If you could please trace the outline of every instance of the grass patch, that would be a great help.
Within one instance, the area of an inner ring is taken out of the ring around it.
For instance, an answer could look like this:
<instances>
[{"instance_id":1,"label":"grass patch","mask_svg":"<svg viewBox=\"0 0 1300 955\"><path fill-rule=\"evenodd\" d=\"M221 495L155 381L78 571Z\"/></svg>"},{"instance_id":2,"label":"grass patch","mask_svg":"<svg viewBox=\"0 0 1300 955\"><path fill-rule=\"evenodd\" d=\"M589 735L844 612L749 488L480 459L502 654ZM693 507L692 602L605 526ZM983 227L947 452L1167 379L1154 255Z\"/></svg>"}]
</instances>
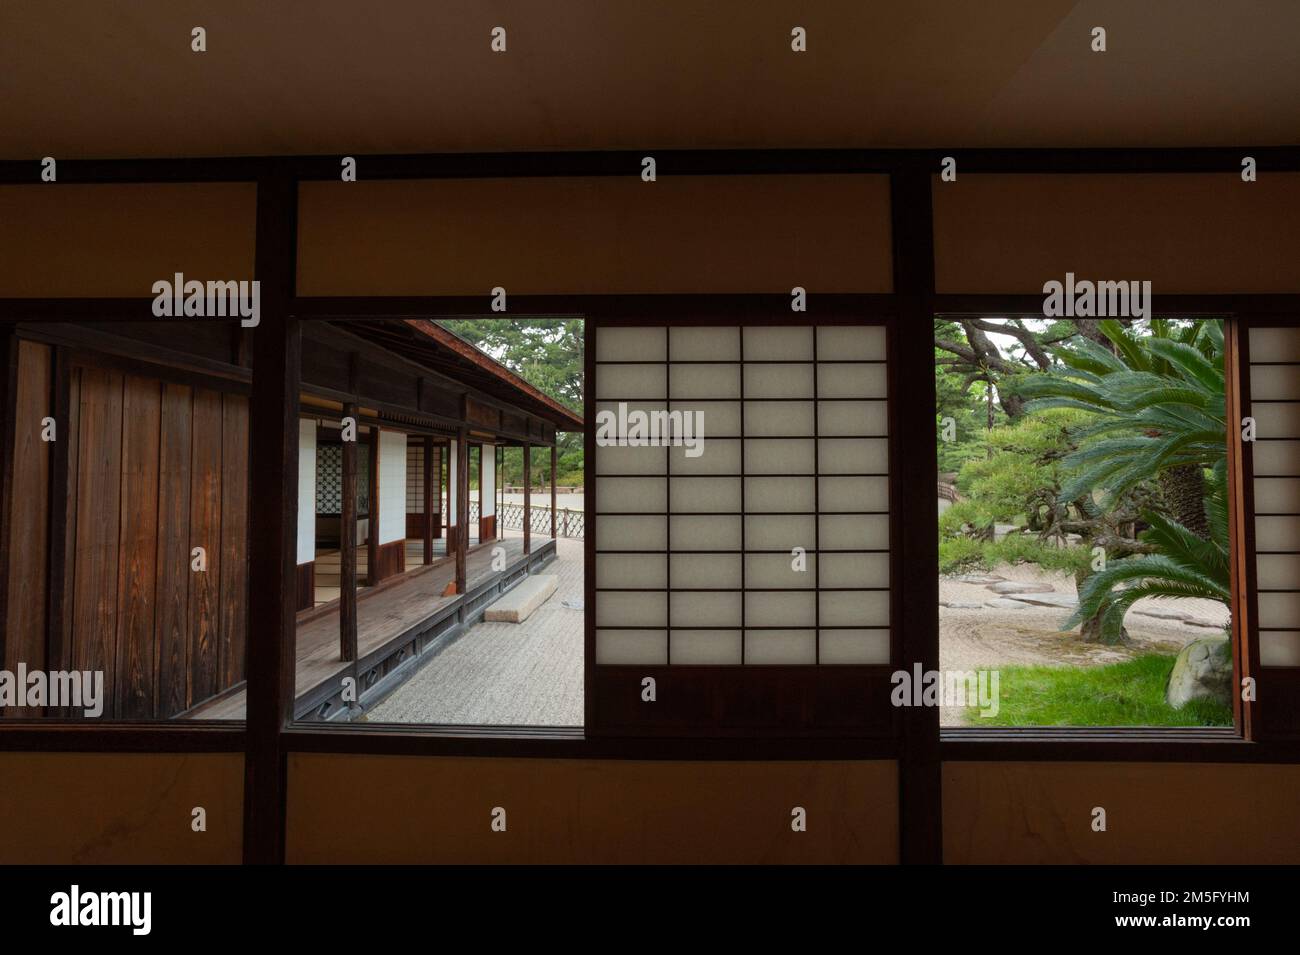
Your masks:
<instances>
[{"instance_id":1,"label":"grass patch","mask_svg":"<svg viewBox=\"0 0 1300 955\"><path fill-rule=\"evenodd\" d=\"M976 726L1232 726L1232 707L1208 700L1194 700L1177 710L1165 702L1165 688L1176 657L1170 654L1145 654L1124 662L1091 668L1071 667L1020 666L1000 667L999 688L1000 709L995 717L981 718L977 708L968 707L967 724Z\"/></svg>"}]
</instances>

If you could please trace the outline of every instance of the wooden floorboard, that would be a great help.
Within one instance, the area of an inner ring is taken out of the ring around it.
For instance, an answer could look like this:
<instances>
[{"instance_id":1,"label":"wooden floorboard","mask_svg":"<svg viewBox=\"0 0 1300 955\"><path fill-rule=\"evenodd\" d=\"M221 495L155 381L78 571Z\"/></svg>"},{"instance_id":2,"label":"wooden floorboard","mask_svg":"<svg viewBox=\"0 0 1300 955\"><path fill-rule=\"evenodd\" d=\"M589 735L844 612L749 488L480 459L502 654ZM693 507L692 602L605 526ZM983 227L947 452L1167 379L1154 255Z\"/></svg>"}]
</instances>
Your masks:
<instances>
[{"instance_id":1,"label":"wooden floorboard","mask_svg":"<svg viewBox=\"0 0 1300 955\"><path fill-rule=\"evenodd\" d=\"M392 642L409 630L456 601L457 597L443 597L442 593L455 575L454 560L411 571L392 582L385 581L378 588L359 591L357 612L358 622L358 652L361 659ZM347 665L339 661L338 615L332 612L299 624L296 636L295 695L300 698L345 669ZM241 720L245 718L245 692L241 689L235 693L218 697L186 713L186 718L210 720ZM491 570L493 547L483 547L468 554L466 560L467 589L472 589L502 572ZM506 550L506 568L510 569L523 558L523 538L504 538L496 542ZM533 538L534 552L547 542L548 538Z\"/></svg>"}]
</instances>

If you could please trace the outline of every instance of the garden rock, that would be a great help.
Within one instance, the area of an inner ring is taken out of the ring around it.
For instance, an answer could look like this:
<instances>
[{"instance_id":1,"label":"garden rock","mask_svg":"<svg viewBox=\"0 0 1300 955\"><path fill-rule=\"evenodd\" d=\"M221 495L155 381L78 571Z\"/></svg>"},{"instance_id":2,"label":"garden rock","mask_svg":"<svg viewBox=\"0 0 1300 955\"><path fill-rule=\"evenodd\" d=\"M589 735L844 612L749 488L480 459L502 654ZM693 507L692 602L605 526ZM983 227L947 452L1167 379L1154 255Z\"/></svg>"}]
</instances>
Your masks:
<instances>
[{"instance_id":1,"label":"garden rock","mask_svg":"<svg viewBox=\"0 0 1300 955\"><path fill-rule=\"evenodd\" d=\"M964 601L957 601L945 601L941 602L941 606L950 609L979 609L985 606L981 603Z\"/></svg>"},{"instance_id":2,"label":"garden rock","mask_svg":"<svg viewBox=\"0 0 1300 955\"><path fill-rule=\"evenodd\" d=\"M1012 581L1003 581L989 585L989 589L998 594L1022 594L1045 593L1053 592L1054 588L1049 584Z\"/></svg>"},{"instance_id":3,"label":"garden rock","mask_svg":"<svg viewBox=\"0 0 1300 955\"><path fill-rule=\"evenodd\" d=\"M1139 615L1158 619L1180 621L1191 621L1191 615L1185 612L1181 611L1165 609L1156 609L1134 609L1133 612Z\"/></svg>"},{"instance_id":4,"label":"garden rock","mask_svg":"<svg viewBox=\"0 0 1300 955\"><path fill-rule=\"evenodd\" d=\"M1021 610L1028 609L1029 605L1022 601L1009 598L997 598L987 602L986 606L992 608L1006 610Z\"/></svg>"},{"instance_id":5,"label":"garden rock","mask_svg":"<svg viewBox=\"0 0 1300 955\"><path fill-rule=\"evenodd\" d=\"M1009 598L1026 604L1074 610L1078 604L1078 598L1073 595L1053 592L1049 593L1025 594Z\"/></svg>"},{"instance_id":6,"label":"garden rock","mask_svg":"<svg viewBox=\"0 0 1300 955\"><path fill-rule=\"evenodd\" d=\"M1228 637L1224 636L1199 638L1185 646L1176 659L1166 691L1167 702L1174 708L1180 708L1192 699L1214 699L1226 705L1231 704L1232 663Z\"/></svg>"},{"instance_id":7,"label":"garden rock","mask_svg":"<svg viewBox=\"0 0 1300 955\"><path fill-rule=\"evenodd\" d=\"M1002 577L994 574L964 574L953 578L958 582L970 584L982 585L995 584L1006 579Z\"/></svg>"}]
</instances>

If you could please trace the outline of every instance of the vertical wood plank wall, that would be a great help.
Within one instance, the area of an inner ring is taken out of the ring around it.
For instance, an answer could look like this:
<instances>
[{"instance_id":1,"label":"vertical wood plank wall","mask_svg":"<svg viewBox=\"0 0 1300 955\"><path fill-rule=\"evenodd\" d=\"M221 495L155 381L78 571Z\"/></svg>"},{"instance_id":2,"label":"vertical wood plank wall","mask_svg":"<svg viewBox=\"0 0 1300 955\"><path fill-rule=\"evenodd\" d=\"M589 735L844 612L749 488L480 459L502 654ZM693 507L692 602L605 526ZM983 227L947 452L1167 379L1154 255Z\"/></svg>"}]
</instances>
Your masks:
<instances>
[{"instance_id":1,"label":"vertical wood plank wall","mask_svg":"<svg viewBox=\"0 0 1300 955\"><path fill-rule=\"evenodd\" d=\"M53 502L68 509L64 633L55 636L55 659L47 660L45 626L48 532L49 444L40 440L41 422L51 407L50 348L22 341L15 437L16 518L8 545L18 559L10 585L5 668L24 662L29 668L103 670L106 694L104 719L166 719L243 680L247 601L248 399L242 395L171 383L74 361L70 376L68 502ZM192 548L206 550L207 571L191 570Z\"/></svg>"}]
</instances>

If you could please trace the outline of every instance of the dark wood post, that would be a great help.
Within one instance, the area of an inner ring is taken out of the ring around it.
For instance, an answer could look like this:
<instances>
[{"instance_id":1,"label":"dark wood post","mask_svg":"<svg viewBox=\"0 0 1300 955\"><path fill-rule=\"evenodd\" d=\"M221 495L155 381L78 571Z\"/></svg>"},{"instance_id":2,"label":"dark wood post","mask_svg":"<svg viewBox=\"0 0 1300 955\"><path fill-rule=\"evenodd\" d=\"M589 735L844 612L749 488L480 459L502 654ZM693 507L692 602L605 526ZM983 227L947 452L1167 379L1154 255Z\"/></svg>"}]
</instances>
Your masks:
<instances>
[{"instance_id":1,"label":"dark wood post","mask_svg":"<svg viewBox=\"0 0 1300 955\"><path fill-rule=\"evenodd\" d=\"M4 402L0 424L0 662L5 659L5 635L8 625L10 546L13 487L15 424L16 413L19 345L13 324L0 325L0 397ZM59 434L60 439L66 441L66 434Z\"/></svg>"},{"instance_id":2,"label":"dark wood post","mask_svg":"<svg viewBox=\"0 0 1300 955\"><path fill-rule=\"evenodd\" d=\"M376 425L369 428L370 445L369 452L370 470L368 491L367 578L370 587L377 583L377 572L379 564L379 509L380 503L379 480L379 442L380 428Z\"/></svg>"},{"instance_id":3,"label":"dark wood post","mask_svg":"<svg viewBox=\"0 0 1300 955\"><path fill-rule=\"evenodd\" d=\"M526 441L523 446L523 476L522 480L524 493L523 525L524 555L530 554L531 514L530 504L531 476L531 445Z\"/></svg>"},{"instance_id":4,"label":"dark wood post","mask_svg":"<svg viewBox=\"0 0 1300 955\"><path fill-rule=\"evenodd\" d=\"M357 653L357 570L356 566L358 509L357 504L357 434L353 441L342 442L342 496L340 540L340 659L345 662L355 661ZM343 406L343 416L356 420L357 406L354 401Z\"/></svg>"},{"instance_id":5,"label":"dark wood post","mask_svg":"<svg viewBox=\"0 0 1300 955\"><path fill-rule=\"evenodd\" d=\"M424 440L423 479L424 518L423 526L424 534L423 563L427 565L433 562L433 524L439 509L433 502L434 489L433 480L433 462L435 450L432 436L426 436Z\"/></svg>"},{"instance_id":6,"label":"dark wood post","mask_svg":"<svg viewBox=\"0 0 1300 955\"><path fill-rule=\"evenodd\" d=\"M464 595L466 587L466 557L468 534L468 454L467 431L462 427L457 436L457 454L455 482L457 500L456 501L457 528L456 539L456 593Z\"/></svg>"},{"instance_id":7,"label":"dark wood post","mask_svg":"<svg viewBox=\"0 0 1300 955\"><path fill-rule=\"evenodd\" d=\"M47 597L47 669L70 669L72 664L64 648L68 646L65 607L65 594L69 563L67 541L69 507L71 422L70 405L71 372L67 349L60 346L52 349L52 415L56 421L57 439L51 447L49 513L49 585Z\"/></svg>"},{"instance_id":8,"label":"dark wood post","mask_svg":"<svg viewBox=\"0 0 1300 955\"><path fill-rule=\"evenodd\" d=\"M550 451L551 451L550 479L551 487L551 537L554 541L557 536L557 500L556 479L557 457L558 459L557 445L552 444Z\"/></svg>"}]
</instances>

